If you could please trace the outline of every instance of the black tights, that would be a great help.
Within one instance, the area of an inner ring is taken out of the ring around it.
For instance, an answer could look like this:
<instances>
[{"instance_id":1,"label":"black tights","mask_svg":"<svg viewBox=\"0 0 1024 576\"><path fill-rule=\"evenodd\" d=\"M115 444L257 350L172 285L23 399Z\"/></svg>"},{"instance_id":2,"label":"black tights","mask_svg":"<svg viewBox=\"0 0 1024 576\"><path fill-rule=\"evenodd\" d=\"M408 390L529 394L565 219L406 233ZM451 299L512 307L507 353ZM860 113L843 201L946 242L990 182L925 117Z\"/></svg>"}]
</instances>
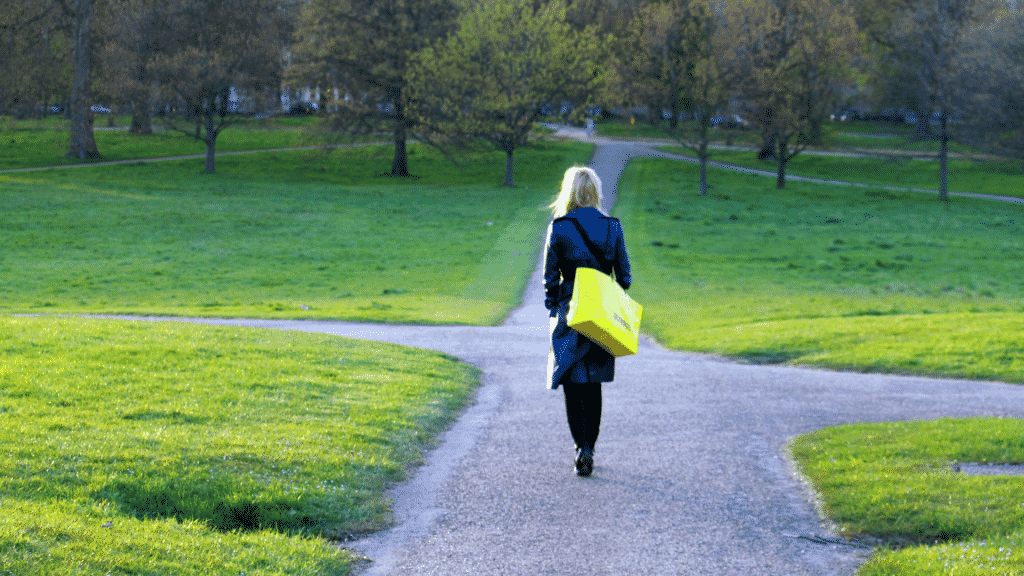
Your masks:
<instances>
[{"instance_id":1,"label":"black tights","mask_svg":"<svg viewBox=\"0 0 1024 576\"><path fill-rule=\"evenodd\" d=\"M589 447L592 451L598 438L602 409L601 383L577 383L561 384L564 391L566 410L568 422L573 439L578 448Z\"/></svg>"}]
</instances>

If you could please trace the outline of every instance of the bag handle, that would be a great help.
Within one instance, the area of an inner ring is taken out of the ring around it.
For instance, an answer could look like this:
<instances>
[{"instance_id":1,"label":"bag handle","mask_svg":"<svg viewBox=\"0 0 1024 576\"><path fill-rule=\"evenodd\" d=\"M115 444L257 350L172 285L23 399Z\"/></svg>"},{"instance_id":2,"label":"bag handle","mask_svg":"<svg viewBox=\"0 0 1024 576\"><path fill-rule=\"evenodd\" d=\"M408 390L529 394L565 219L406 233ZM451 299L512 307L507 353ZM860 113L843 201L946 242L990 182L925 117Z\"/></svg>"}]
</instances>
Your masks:
<instances>
[{"instance_id":1,"label":"bag handle","mask_svg":"<svg viewBox=\"0 0 1024 576\"><path fill-rule=\"evenodd\" d=\"M600 251L596 250L596 245L592 242L584 229L577 219L573 218L565 218L573 223L591 254L594 260L598 263L599 269L604 274L602 262L597 255Z\"/></svg>"}]
</instances>

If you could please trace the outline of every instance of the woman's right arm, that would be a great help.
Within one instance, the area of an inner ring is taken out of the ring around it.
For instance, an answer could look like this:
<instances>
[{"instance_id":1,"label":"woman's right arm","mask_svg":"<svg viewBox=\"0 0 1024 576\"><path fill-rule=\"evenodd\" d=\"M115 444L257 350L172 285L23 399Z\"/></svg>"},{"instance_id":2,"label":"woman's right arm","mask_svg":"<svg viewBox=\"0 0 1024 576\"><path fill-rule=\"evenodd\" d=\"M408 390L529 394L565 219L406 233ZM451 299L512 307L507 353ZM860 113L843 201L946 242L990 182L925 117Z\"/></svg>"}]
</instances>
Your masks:
<instances>
[{"instance_id":1,"label":"woman's right arm","mask_svg":"<svg viewBox=\"0 0 1024 576\"><path fill-rule=\"evenodd\" d=\"M620 223L616 222L616 240L615 253L616 257L614 265L615 269L615 276L617 281L624 290L629 288L632 283L630 263L624 240L624 234Z\"/></svg>"}]
</instances>

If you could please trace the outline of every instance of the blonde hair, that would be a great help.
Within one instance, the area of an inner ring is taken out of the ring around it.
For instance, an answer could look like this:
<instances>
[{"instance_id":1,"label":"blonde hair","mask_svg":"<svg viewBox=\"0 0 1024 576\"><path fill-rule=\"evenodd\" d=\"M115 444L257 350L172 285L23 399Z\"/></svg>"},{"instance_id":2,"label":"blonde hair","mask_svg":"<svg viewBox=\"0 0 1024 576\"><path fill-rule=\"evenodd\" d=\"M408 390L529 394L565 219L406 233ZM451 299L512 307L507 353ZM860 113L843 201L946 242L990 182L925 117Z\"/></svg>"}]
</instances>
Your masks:
<instances>
[{"instance_id":1,"label":"blonde hair","mask_svg":"<svg viewBox=\"0 0 1024 576\"><path fill-rule=\"evenodd\" d=\"M565 172L560 192L553 202L548 206L552 211L553 218L559 218L579 208L590 207L601 209L602 195L601 182L595 171L590 168L578 166L574 166Z\"/></svg>"}]
</instances>

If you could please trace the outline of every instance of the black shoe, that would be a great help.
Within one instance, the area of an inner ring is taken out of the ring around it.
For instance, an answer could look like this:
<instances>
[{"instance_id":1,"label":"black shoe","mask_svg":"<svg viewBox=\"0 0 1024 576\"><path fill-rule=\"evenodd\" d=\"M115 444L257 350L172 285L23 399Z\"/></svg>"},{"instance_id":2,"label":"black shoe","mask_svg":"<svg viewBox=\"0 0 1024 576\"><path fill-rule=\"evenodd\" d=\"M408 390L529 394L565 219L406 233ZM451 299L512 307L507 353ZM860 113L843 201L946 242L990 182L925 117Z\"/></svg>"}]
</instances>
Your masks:
<instances>
[{"instance_id":1,"label":"black shoe","mask_svg":"<svg viewBox=\"0 0 1024 576\"><path fill-rule=\"evenodd\" d=\"M593 450L588 447L577 448L575 463L575 472L577 476L583 477L590 476L593 470Z\"/></svg>"}]
</instances>

